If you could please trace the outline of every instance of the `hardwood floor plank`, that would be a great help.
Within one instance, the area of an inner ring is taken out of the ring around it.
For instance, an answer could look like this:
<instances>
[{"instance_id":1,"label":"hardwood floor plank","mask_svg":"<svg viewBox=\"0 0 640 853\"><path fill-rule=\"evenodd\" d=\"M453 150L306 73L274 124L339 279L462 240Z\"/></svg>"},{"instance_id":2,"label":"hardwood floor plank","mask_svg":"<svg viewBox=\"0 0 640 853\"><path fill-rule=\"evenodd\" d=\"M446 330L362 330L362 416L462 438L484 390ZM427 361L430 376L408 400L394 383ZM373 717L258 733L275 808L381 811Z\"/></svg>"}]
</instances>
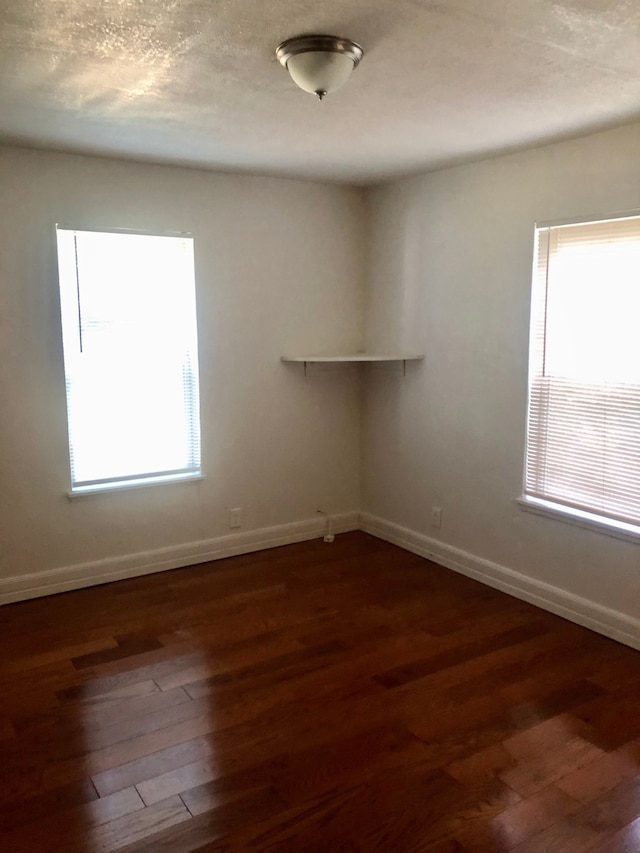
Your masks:
<instances>
[{"instance_id":1,"label":"hardwood floor plank","mask_svg":"<svg viewBox=\"0 0 640 853\"><path fill-rule=\"evenodd\" d=\"M432 657L416 661L414 663L393 669L375 676L376 680L385 687L391 689L442 670L450 668L512 645L516 645L546 632L550 628L543 622L522 626L499 633L484 640L470 643Z\"/></svg>"},{"instance_id":2,"label":"hardwood floor plank","mask_svg":"<svg viewBox=\"0 0 640 853\"><path fill-rule=\"evenodd\" d=\"M203 735L210 733L213 724L208 712L187 720L155 731L147 732L127 741L91 751L90 745L87 746L88 759L84 757L59 760L56 765L45 769L43 776L45 787L49 788L64 784L81 777L88 769L92 776L106 771L139 757L144 757L172 746L177 746Z\"/></svg>"},{"instance_id":3,"label":"hardwood floor plank","mask_svg":"<svg viewBox=\"0 0 640 853\"><path fill-rule=\"evenodd\" d=\"M617 832L635 820L640 812L640 778L624 782L594 802L582 807L572 815L541 832L529 841L515 847L512 853L545 853L561 850L565 853L581 853L601 847Z\"/></svg>"},{"instance_id":4,"label":"hardwood floor plank","mask_svg":"<svg viewBox=\"0 0 640 853\"><path fill-rule=\"evenodd\" d=\"M206 736L201 736L158 751L149 753L139 758L129 760L111 769L94 774L92 780L100 795L105 796L132 785L136 785L195 762L208 759L213 750Z\"/></svg>"},{"instance_id":5,"label":"hardwood floor plank","mask_svg":"<svg viewBox=\"0 0 640 853\"><path fill-rule=\"evenodd\" d=\"M22 794L19 798L9 796L5 784L0 803L0 822L1 832L7 832L15 827L37 821L39 822L52 815L70 808L77 807L98 799L98 794L90 779L83 779L76 783L50 791L44 791L28 798Z\"/></svg>"},{"instance_id":6,"label":"hardwood floor plank","mask_svg":"<svg viewBox=\"0 0 640 853\"><path fill-rule=\"evenodd\" d=\"M615 749L626 742L640 737L640 681L636 681L617 690L608 691L606 695L597 698L587 703L576 712L577 716L592 727L597 734L599 744L605 749Z\"/></svg>"},{"instance_id":7,"label":"hardwood floor plank","mask_svg":"<svg viewBox=\"0 0 640 853\"><path fill-rule=\"evenodd\" d=\"M503 769L499 775L502 780L524 797L531 797L576 770L587 767L593 762L604 757L606 753L589 741L589 732L583 727L569 714L560 714L523 732L518 733L503 742L504 749L516 760L512 767Z\"/></svg>"},{"instance_id":8,"label":"hardwood floor plank","mask_svg":"<svg viewBox=\"0 0 640 853\"><path fill-rule=\"evenodd\" d=\"M191 816L183 802L177 797L133 812L104 824L92 831L92 849L99 853L105 853L120 849L172 826L191 820Z\"/></svg>"},{"instance_id":9,"label":"hardwood floor plank","mask_svg":"<svg viewBox=\"0 0 640 853\"><path fill-rule=\"evenodd\" d=\"M15 678L37 669L53 667L57 664L61 664L66 667L74 661L75 655L106 654L117 648L117 644L112 636L90 640L76 641L60 646L56 643L49 649L38 651L14 648L16 643L12 643L12 657L0 663L0 683L11 680L7 677ZM43 637L38 642L43 643Z\"/></svg>"},{"instance_id":10,"label":"hardwood floor plank","mask_svg":"<svg viewBox=\"0 0 640 853\"><path fill-rule=\"evenodd\" d=\"M265 788L258 791L249 790L233 800L217 800L215 806L212 801L192 801L192 807L196 813L191 820L151 835L146 838L123 849L121 853L195 853L195 851L207 851L218 847L218 842L237 830L242 829L248 824L267 819L283 812L283 805L274 793Z\"/></svg>"},{"instance_id":11,"label":"hardwood floor plank","mask_svg":"<svg viewBox=\"0 0 640 853\"><path fill-rule=\"evenodd\" d=\"M213 782L189 788L180 795L194 817L215 811L221 813L226 805L233 802L240 802L244 809L249 800L261 801L270 805L258 820L265 819L288 809L288 804L267 784L266 777L259 783L257 776L254 780L247 774L238 774L234 781L227 777L221 778ZM226 834L232 828L227 826L220 835ZM232 829L240 828L239 824Z\"/></svg>"},{"instance_id":12,"label":"hardwood floor plank","mask_svg":"<svg viewBox=\"0 0 640 853\"><path fill-rule=\"evenodd\" d=\"M254 664L220 673L204 681L187 685L185 689L190 696L195 699L215 691L218 687L253 679L258 679L265 676L272 681L278 679L287 679L323 666L325 661L343 654L345 650L345 645L337 641L329 641L313 648L298 650Z\"/></svg>"},{"instance_id":13,"label":"hardwood floor plank","mask_svg":"<svg viewBox=\"0 0 640 853\"><path fill-rule=\"evenodd\" d=\"M110 843L118 834L123 833L126 841L128 837L123 831L124 827L129 828L138 824L146 825L147 817L132 819L128 816L144 810L144 805L134 788L130 788L105 798L96 799L83 806L63 810L13 831L0 835L4 849L13 853L50 853L54 851L107 850L118 849Z\"/></svg>"},{"instance_id":14,"label":"hardwood floor plank","mask_svg":"<svg viewBox=\"0 0 640 853\"><path fill-rule=\"evenodd\" d=\"M92 667L89 674L77 679L79 689L60 692L60 701L73 701L79 698L86 701L93 696L98 696L132 687L142 681L152 681L183 666L195 665L203 660L203 653L193 641L184 641L131 656L121 658L105 663L98 664ZM80 670L77 675L82 675L86 670ZM159 689L156 683L155 689Z\"/></svg>"},{"instance_id":15,"label":"hardwood floor plank","mask_svg":"<svg viewBox=\"0 0 640 853\"><path fill-rule=\"evenodd\" d=\"M562 791L551 786L515 804L507 807L499 814L488 820L476 821L461 827L458 831L458 837L467 848L475 853L499 853L499 851L510 851L515 847L579 810L580 804Z\"/></svg>"},{"instance_id":16,"label":"hardwood floor plank","mask_svg":"<svg viewBox=\"0 0 640 853\"><path fill-rule=\"evenodd\" d=\"M194 666L177 669L164 675L157 676L155 680L161 690L170 690L176 687L185 686L205 681L215 674L222 674L228 671L240 670L245 667L257 664L300 651L302 646L299 640L289 634L278 630L246 639L221 648L212 648L206 659ZM321 640L315 645L320 645Z\"/></svg>"},{"instance_id":17,"label":"hardwood floor plank","mask_svg":"<svg viewBox=\"0 0 640 853\"><path fill-rule=\"evenodd\" d=\"M154 679L175 667L176 658L180 656L196 656L199 652L197 643L190 639L173 642L143 651L95 664L92 668L94 675L99 678L111 679L116 683L128 684L135 678L144 677Z\"/></svg>"},{"instance_id":18,"label":"hardwood floor plank","mask_svg":"<svg viewBox=\"0 0 640 853\"><path fill-rule=\"evenodd\" d=\"M619 853L637 853L640 849L640 818L637 818L622 829L616 832L603 842L597 841L595 845L589 847L586 853Z\"/></svg>"},{"instance_id":19,"label":"hardwood floor plank","mask_svg":"<svg viewBox=\"0 0 640 853\"><path fill-rule=\"evenodd\" d=\"M219 771L213 758L207 758L178 767L141 782L136 785L138 791L145 804L149 805L175 795L189 791L213 780ZM183 796L183 801L190 806Z\"/></svg>"},{"instance_id":20,"label":"hardwood floor plank","mask_svg":"<svg viewBox=\"0 0 640 853\"><path fill-rule=\"evenodd\" d=\"M160 728L176 720L174 706L192 703L191 699L185 691L179 689L166 692L157 691L132 698L115 700L84 706L81 719L78 719L77 709L64 706L48 712L23 718L17 721L16 728L22 740L28 737L31 744L52 744L56 740L74 743L81 737L89 749L93 750L125 740L142 733Z\"/></svg>"},{"instance_id":21,"label":"hardwood floor plank","mask_svg":"<svg viewBox=\"0 0 640 853\"><path fill-rule=\"evenodd\" d=\"M640 775L640 739L624 745L612 753L607 753L559 779L556 785L575 799L585 804L595 800L614 788L626 779Z\"/></svg>"},{"instance_id":22,"label":"hardwood floor plank","mask_svg":"<svg viewBox=\"0 0 640 853\"><path fill-rule=\"evenodd\" d=\"M116 640L116 645L111 648L71 658L71 662L76 669L82 669L95 666L102 663L127 658L164 647L155 637L146 637L138 638L134 637L123 640Z\"/></svg>"},{"instance_id":23,"label":"hardwood floor plank","mask_svg":"<svg viewBox=\"0 0 640 853\"><path fill-rule=\"evenodd\" d=\"M409 723L409 730L429 745L432 753L431 761L445 764L501 742L519 732L525 731L542 720L550 719L588 698L592 697L598 688L583 682L547 694L539 687L539 699L534 703L507 702L502 694L487 695L459 707L455 713L451 711L428 720L417 718Z\"/></svg>"},{"instance_id":24,"label":"hardwood floor plank","mask_svg":"<svg viewBox=\"0 0 640 853\"><path fill-rule=\"evenodd\" d=\"M81 703L85 705L106 705L110 703L117 703L125 699L147 695L159 691L158 685L151 679L136 679L125 685L116 684L97 679L94 679L57 691L56 695L61 703Z\"/></svg>"}]
</instances>

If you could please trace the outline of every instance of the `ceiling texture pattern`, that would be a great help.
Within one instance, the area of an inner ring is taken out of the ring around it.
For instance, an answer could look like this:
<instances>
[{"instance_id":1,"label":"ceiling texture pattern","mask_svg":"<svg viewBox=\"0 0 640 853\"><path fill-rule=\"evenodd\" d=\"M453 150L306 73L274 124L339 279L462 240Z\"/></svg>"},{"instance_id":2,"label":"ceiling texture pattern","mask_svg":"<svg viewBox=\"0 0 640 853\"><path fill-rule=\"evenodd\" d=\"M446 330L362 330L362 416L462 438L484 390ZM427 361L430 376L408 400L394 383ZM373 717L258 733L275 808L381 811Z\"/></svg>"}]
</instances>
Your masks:
<instances>
[{"instance_id":1,"label":"ceiling texture pattern","mask_svg":"<svg viewBox=\"0 0 640 853\"><path fill-rule=\"evenodd\" d=\"M3 0L0 10L0 141L210 168L366 184L580 134L640 118L640 0L441 0L261 0ZM275 58L274 48L288 36L321 31L351 38L364 46L365 58L344 87L321 102L297 88Z\"/></svg>"}]
</instances>

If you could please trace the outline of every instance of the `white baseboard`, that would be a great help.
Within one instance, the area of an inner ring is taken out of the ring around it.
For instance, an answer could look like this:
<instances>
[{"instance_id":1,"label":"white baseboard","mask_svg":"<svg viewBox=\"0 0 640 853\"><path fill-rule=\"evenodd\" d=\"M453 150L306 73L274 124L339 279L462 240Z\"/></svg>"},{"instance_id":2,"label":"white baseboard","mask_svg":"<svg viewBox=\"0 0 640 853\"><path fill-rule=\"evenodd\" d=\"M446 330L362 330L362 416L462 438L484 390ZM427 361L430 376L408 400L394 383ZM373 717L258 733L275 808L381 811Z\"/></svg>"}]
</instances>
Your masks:
<instances>
[{"instance_id":1,"label":"white baseboard","mask_svg":"<svg viewBox=\"0 0 640 853\"><path fill-rule=\"evenodd\" d=\"M441 565L537 606L634 648L640 649L640 621L620 612L612 610L597 603L490 561L481 558L415 531L366 513L360 513L360 529L375 536L435 562Z\"/></svg>"},{"instance_id":2,"label":"white baseboard","mask_svg":"<svg viewBox=\"0 0 640 853\"><path fill-rule=\"evenodd\" d=\"M333 532L337 534L360 529L462 574L554 613L632 647L640 650L640 621L564 590L469 553L415 531L366 513L351 512L332 516ZM216 538L24 575L0 579L0 604L4 604L220 559L227 557L318 538L324 534L326 522L322 517L306 520Z\"/></svg>"},{"instance_id":3,"label":"white baseboard","mask_svg":"<svg viewBox=\"0 0 640 853\"><path fill-rule=\"evenodd\" d=\"M8 603L172 569L321 537L325 533L326 519L318 518L254 530L186 544L112 558L14 577L0 579L0 604ZM332 516L332 529L335 534L358 529L358 511Z\"/></svg>"}]
</instances>

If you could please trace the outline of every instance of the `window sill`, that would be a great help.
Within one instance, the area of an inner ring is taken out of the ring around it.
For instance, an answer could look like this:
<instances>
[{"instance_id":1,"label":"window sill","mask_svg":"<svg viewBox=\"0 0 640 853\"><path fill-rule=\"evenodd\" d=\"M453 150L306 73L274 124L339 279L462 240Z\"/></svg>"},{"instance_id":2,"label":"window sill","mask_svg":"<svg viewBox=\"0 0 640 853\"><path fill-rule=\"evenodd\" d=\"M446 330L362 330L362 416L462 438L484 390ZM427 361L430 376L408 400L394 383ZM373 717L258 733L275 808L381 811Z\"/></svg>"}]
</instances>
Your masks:
<instances>
[{"instance_id":1,"label":"window sill","mask_svg":"<svg viewBox=\"0 0 640 853\"><path fill-rule=\"evenodd\" d=\"M613 520L605 519L595 514L540 499L523 496L515 500L522 509L541 516L548 517L601 533L608 536L640 544L640 526Z\"/></svg>"},{"instance_id":2,"label":"window sill","mask_svg":"<svg viewBox=\"0 0 640 853\"><path fill-rule=\"evenodd\" d=\"M82 487L72 491L67 492L67 498L71 501L108 494L116 492L127 491L152 487L195 482L199 482L205 479L205 475L198 473L193 474L182 474L169 477L146 478L143 480L133 480L129 482L121 482L110 484Z\"/></svg>"}]
</instances>

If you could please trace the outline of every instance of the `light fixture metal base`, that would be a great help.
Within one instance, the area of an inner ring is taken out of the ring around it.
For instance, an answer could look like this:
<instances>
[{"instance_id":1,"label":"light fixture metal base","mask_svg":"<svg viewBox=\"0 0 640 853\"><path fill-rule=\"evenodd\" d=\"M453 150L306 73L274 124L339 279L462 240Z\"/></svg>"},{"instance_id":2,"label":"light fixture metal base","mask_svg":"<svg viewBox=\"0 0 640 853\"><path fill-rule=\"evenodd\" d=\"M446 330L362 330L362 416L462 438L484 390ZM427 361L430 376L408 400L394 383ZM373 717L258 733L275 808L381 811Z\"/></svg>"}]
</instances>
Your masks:
<instances>
[{"instance_id":1,"label":"light fixture metal base","mask_svg":"<svg viewBox=\"0 0 640 853\"><path fill-rule=\"evenodd\" d=\"M282 42L276 49L276 57L285 68L290 57L303 53L324 51L343 54L351 58L354 64L354 69L358 65L364 54L363 48L355 42L346 38L323 34L310 34L290 38Z\"/></svg>"}]
</instances>

